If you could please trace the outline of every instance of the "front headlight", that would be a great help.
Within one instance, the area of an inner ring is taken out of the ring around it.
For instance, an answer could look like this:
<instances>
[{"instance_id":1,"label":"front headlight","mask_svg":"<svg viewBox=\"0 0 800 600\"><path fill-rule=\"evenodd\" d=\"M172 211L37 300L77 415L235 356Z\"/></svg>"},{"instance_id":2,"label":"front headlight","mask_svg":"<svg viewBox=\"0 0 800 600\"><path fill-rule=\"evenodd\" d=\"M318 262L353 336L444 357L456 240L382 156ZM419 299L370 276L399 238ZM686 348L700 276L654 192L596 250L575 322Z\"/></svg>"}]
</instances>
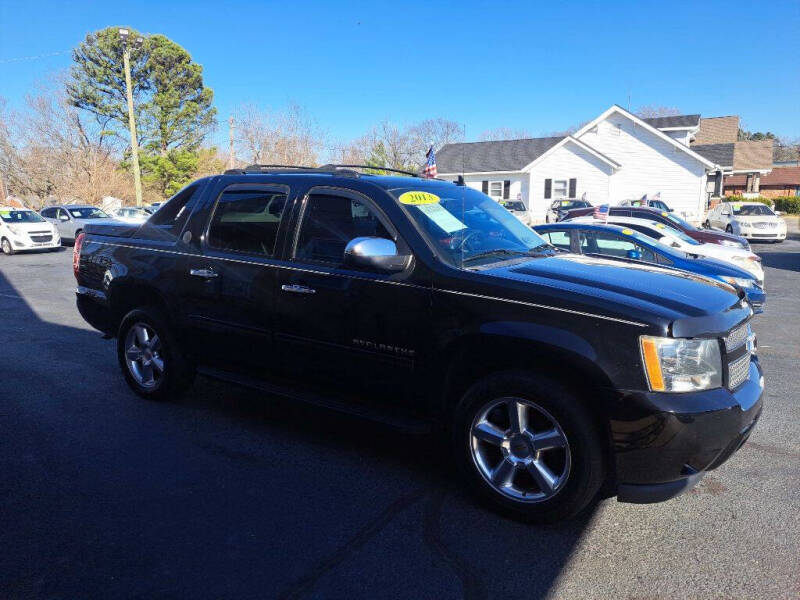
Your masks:
<instances>
[{"instance_id":1,"label":"front headlight","mask_svg":"<svg viewBox=\"0 0 800 600\"><path fill-rule=\"evenodd\" d=\"M15 225L8 225L8 229L16 236L21 236L23 233L23 231L19 226Z\"/></svg>"},{"instance_id":2,"label":"front headlight","mask_svg":"<svg viewBox=\"0 0 800 600\"><path fill-rule=\"evenodd\" d=\"M733 240L729 240L724 239L720 240L719 239L719 244L723 246L739 248L743 248L743 244Z\"/></svg>"},{"instance_id":3,"label":"front headlight","mask_svg":"<svg viewBox=\"0 0 800 600\"><path fill-rule=\"evenodd\" d=\"M753 279L747 278L741 278L726 276L719 276L722 280L733 285L736 285L743 288L747 288L752 286L756 283Z\"/></svg>"},{"instance_id":4,"label":"front headlight","mask_svg":"<svg viewBox=\"0 0 800 600\"><path fill-rule=\"evenodd\" d=\"M718 339L701 339L669 338L650 336L640 336L640 345L643 364L650 391L679 392L686 392L704 390L720 387L722 383L721 368L721 357Z\"/></svg>"}]
</instances>

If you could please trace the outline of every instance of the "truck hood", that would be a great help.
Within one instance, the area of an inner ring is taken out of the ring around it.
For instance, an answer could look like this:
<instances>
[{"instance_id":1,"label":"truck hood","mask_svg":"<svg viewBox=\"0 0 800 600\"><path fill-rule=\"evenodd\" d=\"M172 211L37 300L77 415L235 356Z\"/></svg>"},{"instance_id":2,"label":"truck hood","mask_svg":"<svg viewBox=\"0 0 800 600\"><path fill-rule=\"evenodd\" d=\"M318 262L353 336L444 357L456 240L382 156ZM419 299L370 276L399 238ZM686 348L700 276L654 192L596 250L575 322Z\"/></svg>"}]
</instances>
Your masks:
<instances>
[{"instance_id":1,"label":"truck hood","mask_svg":"<svg viewBox=\"0 0 800 600\"><path fill-rule=\"evenodd\" d=\"M701 317L726 311L741 302L740 293L732 286L699 274L662 268L631 261L610 260L574 254L561 254L522 262L502 264L483 270L483 274L516 282L522 285L517 289L531 294L530 302L551 302L558 298L563 307L565 292L570 301L569 309L617 318L651 323Z\"/></svg>"},{"instance_id":2,"label":"truck hood","mask_svg":"<svg viewBox=\"0 0 800 600\"><path fill-rule=\"evenodd\" d=\"M143 223L135 223L125 222L114 219L93 219L84 227L84 232L88 234L97 234L115 237L132 237L141 227Z\"/></svg>"}]
</instances>

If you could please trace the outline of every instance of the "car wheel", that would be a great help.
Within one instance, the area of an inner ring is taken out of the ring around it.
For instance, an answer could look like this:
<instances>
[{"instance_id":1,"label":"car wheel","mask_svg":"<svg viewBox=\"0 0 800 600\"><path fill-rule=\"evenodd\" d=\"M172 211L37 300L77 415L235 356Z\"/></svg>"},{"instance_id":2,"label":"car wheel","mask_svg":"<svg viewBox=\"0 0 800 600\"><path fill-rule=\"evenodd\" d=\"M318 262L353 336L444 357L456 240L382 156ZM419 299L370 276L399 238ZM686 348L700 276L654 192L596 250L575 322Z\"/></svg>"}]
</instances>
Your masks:
<instances>
[{"instance_id":1,"label":"car wheel","mask_svg":"<svg viewBox=\"0 0 800 600\"><path fill-rule=\"evenodd\" d=\"M455 409L453 439L456 459L471 488L493 507L508 516L529 522L551 522L573 517L593 501L605 479L607 462L599 430L576 395L556 381L519 371L509 371L488 376L471 387Z\"/></svg>"},{"instance_id":2,"label":"car wheel","mask_svg":"<svg viewBox=\"0 0 800 600\"><path fill-rule=\"evenodd\" d=\"M117 335L117 351L119 363L126 381L133 391L144 398L160 400L178 396L190 386L194 378L195 372L194 365L181 348L163 312L154 306L134 309L123 318Z\"/></svg>"},{"instance_id":3,"label":"car wheel","mask_svg":"<svg viewBox=\"0 0 800 600\"><path fill-rule=\"evenodd\" d=\"M707 219L702 226L706 229L710 229L712 228L710 223Z\"/></svg>"},{"instance_id":4,"label":"car wheel","mask_svg":"<svg viewBox=\"0 0 800 600\"><path fill-rule=\"evenodd\" d=\"M2 252L7 255L11 255L15 254L15 251L7 238L3 238L0 244L1 249L2 247Z\"/></svg>"}]
</instances>

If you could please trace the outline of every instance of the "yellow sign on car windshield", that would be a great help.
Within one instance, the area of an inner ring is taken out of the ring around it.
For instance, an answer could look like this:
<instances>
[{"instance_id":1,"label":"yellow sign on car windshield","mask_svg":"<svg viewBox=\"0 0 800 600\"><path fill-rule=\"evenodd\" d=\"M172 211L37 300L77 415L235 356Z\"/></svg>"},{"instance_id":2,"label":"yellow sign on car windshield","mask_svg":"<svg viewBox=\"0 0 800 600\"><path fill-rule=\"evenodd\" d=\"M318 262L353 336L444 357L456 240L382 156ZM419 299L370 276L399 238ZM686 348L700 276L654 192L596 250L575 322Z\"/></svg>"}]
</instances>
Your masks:
<instances>
[{"instance_id":1,"label":"yellow sign on car windshield","mask_svg":"<svg viewBox=\"0 0 800 600\"><path fill-rule=\"evenodd\" d=\"M434 194L422 191L411 191L401 194L398 199L400 202L407 205L422 205L437 204L440 202L440 198Z\"/></svg>"},{"instance_id":2,"label":"yellow sign on car windshield","mask_svg":"<svg viewBox=\"0 0 800 600\"><path fill-rule=\"evenodd\" d=\"M572 203L569 201L562 201L561 204L561 206L568 206Z\"/></svg>"},{"instance_id":3,"label":"yellow sign on car windshield","mask_svg":"<svg viewBox=\"0 0 800 600\"><path fill-rule=\"evenodd\" d=\"M661 213L662 216L667 217L668 215L668 213L664 211L664 212Z\"/></svg>"},{"instance_id":4,"label":"yellow sign on car windshield","mask_svg":"<svg viewBox=\"0 0 800 600\"><path fill-rule=\"evenodd\" d=\"M634 234L634 231L630 229L623 229L622 232L623 234L630 235Z\"/></svg>"}]
</instances>

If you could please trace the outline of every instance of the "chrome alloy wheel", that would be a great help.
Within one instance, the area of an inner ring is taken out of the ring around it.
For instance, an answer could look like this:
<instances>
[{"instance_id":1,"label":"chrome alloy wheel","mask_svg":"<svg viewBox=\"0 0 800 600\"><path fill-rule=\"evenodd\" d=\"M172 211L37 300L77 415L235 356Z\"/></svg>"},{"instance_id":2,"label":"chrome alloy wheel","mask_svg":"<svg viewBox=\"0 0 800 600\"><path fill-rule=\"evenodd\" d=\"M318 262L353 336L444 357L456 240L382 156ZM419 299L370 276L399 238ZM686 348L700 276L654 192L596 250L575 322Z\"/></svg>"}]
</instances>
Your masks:
<instances>
[{"instance_id":1,"label":"chrome alloy wheel","mask_svg":"<svg viewBox=\"0 0 800 600\"><path fill-rule=\"evenodd\" d=\"M127 332L125 342L125 360L130 373L136 382L143 387L150 389L155 388L160 382L164 375L164 362L161 352L161 343L160 339L151 326L137 321Z\"/></svg>"},{"instance_id":2,"label":"chrome alloy wheel","mask_svg":"<svg viewBox=\"0 0 800 600\"><path fill-rule=\"evenodd\" d=\"M472 423L470 441L472 458L480 473L493 489L503 495L518 501L535 503L549 499L561 489L568 479L571 466L571 456L569 442L558 422L545 410L531 401L514 397L506 397L491 401L478 412Z\"/></svg>"}]
</instances>

